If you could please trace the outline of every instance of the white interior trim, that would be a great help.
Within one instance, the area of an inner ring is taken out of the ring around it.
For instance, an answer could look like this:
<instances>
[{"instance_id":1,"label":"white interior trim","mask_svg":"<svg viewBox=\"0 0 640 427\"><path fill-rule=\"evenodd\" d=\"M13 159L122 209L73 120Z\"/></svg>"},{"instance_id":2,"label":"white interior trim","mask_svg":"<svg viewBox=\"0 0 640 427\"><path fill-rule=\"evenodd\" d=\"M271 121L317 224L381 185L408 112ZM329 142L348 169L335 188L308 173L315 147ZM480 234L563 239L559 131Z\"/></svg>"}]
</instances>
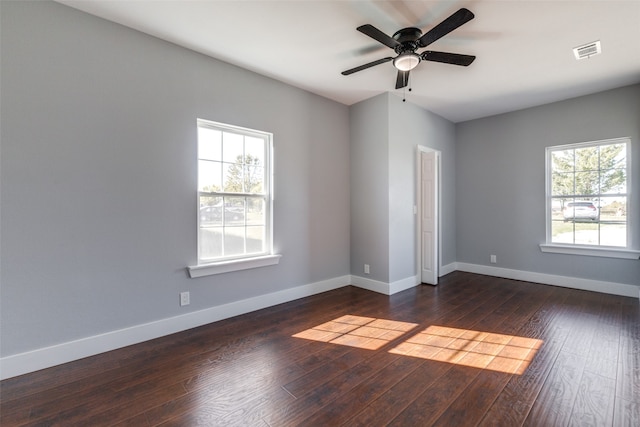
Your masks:
<instances>
[{"instance_id":1,"label":"white interior trim","mask_svg":"<svg viewBox=\"0 0 640 427\"><path fill-rule=\"evenodd\" d=\"M445 273L440 272L444 268L442 265L442 209L441 196L442 192L441 165L441 151L422 145L416 145L416 174L415 172L416 189L414 211L414 218L416 230L416 266L418 283L422 283L422 191L422 181L421 177L422 171L421 153L431 152L435 153L436 163L436 189L435 193L436 215L436 227L435 234L437 242L437 262L435 263L436 273L436 277L442 277Z\"/></svg>"},{"instance_id":2,"label":"white interior trim","mask_svg":"<svg viewBox=\"0 0 640 427\"><path fill-rule=\"evenodd\" d=\"M387 295L391 295L391 291L389 283L379 281L355 275L351 275L351 284L357 287L379 293Z\"/></svg>"},{"instance_id":3,"label":"white interior trim","mask_svg":"<svg viewBox=\"0 0 640 427\"><path fill-rule=\"evenodd\" d=\"M392 295L394 294L416 286L420 284L420 280L419 276L411 276L394 282L388 283L370 279L359 276L352 275L351 285L386 295Z\"/></svg>"},{"instance_id":4,"label":"white interior trim","mask_svg":"<svg viewBox=\"0 0 640 427\"><path fill-rule=\"evenodd\" d=\"M187 267L190 278L196 278L205 276L218 274L267 266L278 264L282 255L276 254L271 255L218 262L209 264L205 264Z\"/></svg>"},{"instance_id":5,"label":"white interior trim","mask_svg":"<svg viewBox=\"0 0 640 427\"><path fill-rule=\"evenodd\" d=\"M602 257L625 259L636 260L640 258L640 251L627 249L623 249L599 247L582 247L570 245L550 244L539 244L541 251L547 253L553 253Z\"/></svg>"},{"instance_id":6,"label":"white interior trim","mask_svg":"<svg viewBox=\"0 0 640 427\"><path fill-rule=\"evenodd\" d=\"M446 265L440 266L439 271L439 277L441 277L457 270L457 263L454 262Z\"/></svg>"},{"instance_id":7,"label":"white interior trim","mask_svg":"<svg viewBox=\"0 0 640 427\"><path fill-rule=\"evenodd\" d=\"M570 288L597 292L630 297L639 298L639 293L640 287L633 285L564 276L509 269L496 267L458 262L456 270L462 271L530 282Z\"/></svg>"},{"instance_id":8,"label":"white interior trim","mask_svg":"<svg viewBox=\"0 0 640 427\"><path fill-rule=\"evenodd\" d=\"M346 275L247 299L181 315L85 338L35 350L0 358L0 379L5 379L102 353L153 339L232 317L349 285L351 281L351 276Z\"/></svg>"},{"instance_id":9,"label":"white interior trim","mask_svg":"<svg viewBox=\"0 0 640 427\"><path fill-rule=\"evenodd\" d=\"M418 285L421 283L419 276L412 276L393 282L389 284L390 295L409 289Z\"/></svg>"}]
</instances>

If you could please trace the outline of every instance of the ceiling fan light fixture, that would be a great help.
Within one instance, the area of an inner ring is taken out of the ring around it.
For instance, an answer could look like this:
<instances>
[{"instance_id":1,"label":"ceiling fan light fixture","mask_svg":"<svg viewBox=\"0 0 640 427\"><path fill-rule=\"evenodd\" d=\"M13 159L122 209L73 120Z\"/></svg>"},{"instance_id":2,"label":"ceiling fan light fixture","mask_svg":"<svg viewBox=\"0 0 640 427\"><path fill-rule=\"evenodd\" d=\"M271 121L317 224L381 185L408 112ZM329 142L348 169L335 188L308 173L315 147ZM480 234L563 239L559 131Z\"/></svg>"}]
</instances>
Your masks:
<instances>
[{"instance_id":1,"label":"ceiling fan light fixture","mask_svg":"<svg viewBox=\"0 0 640 427\"><path fill-rule=\"evenodd\" d=\"M393 60L393 64L398 70L403 71L409 71L415 68L419 63L421 59L419 55L414 52L404 52L397 57Z\"/></svg>"}]
</instances>

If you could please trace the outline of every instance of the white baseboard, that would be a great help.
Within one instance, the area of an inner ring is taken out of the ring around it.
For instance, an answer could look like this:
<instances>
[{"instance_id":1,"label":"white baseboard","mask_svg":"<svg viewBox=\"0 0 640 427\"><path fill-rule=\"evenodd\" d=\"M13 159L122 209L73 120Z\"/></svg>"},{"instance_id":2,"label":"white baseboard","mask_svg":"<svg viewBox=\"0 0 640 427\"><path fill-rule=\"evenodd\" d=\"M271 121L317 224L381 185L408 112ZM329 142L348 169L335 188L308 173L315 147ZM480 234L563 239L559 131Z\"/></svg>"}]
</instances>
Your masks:
<instances>
[{"instance_id":1,"label":"white baseboard","mask_svg":"<svg viewBox=\"0 0 640 427\"><path fill-rule=\"evenodd\" d=\"M387 295L403 291L419 284L419 278L414 276L390 283L382 282L353 275L346 275L231 303L106 333L6 357L0 359L0 380L32 372L153 339L286 302L346 286L350 284L362 288ZM456 262L441 267L440 272L441 276L457 270L511 279L631 297L639 298L640 287L632 285L608 282L508 269L482 265Z\"/></svg>"},{"instance_id":2,"label":"white baseboard","mask_svg":"<svg viewBox=\"0 0 640 427\"><path fill-rule=\"evenodd\" d=\"M420 283L417 276L411 276L401 280L389 283L374 280L360 276L352 275L351 284L358 287L387 295L392 295L418 285Z\"/></svg>"},{"instance_id":3,"label":"white baseboard","mask_svg":"<svg viewBox=\"0 0 640 427\"><path fill-rule=\"evenodd\" d=\"M441 277L445 275L453 272L457 270L457 263L454 262L443 266L440 266L439 273L439 277Z\"/></svg>"},{"instance_id":4,"label":"white baseboard","mask_svg":"<svg viewBox=\"0 0 640 427\"><path fill-rule=\"evenodd\" d=\"M486 275L505 278L570 288L597 292L615 295L639 298L640 288L637 286L612 282L607 282L566 276L562 276L540 273L473 264L456 262L456 270Z\"/></svg>"},{"instance_id":5,"label":"white baseboard","mask_svg":"<svg viewBox=\"0 0 640 427\"><path fill-rule=\"evenodd\" d=\"M181 315L81 339L6 357L0 359L0 379L5 379L54 366L164 336L235 316L349 285L351 281L351 275L346 275L247 299Z\"/></svg>"},{"instance_id":6,"label":"white baseboard","mask_svg":"<svg viewBox=\"0 0 640 427\"><path fill-rule=\"evenodd\" d=\"M362 277L355 275L351 275L351 285L362 288L368 290L380 293L387 295L390 295L390 290L389 283L378 281L371 279Z\"/></svg>"},{"instance_id":7,"label":"white baseboard","mask_svg":"<svg viewBox=\"0 0 640 427\"><path fill-rule=\"evenodd\" d=\"M390 283L389 286L390 291L389 296L394 294L411 288L416 286L420 284L420 280L418 276L411 276L404 279Z\"/></svg>"}]
</instances>

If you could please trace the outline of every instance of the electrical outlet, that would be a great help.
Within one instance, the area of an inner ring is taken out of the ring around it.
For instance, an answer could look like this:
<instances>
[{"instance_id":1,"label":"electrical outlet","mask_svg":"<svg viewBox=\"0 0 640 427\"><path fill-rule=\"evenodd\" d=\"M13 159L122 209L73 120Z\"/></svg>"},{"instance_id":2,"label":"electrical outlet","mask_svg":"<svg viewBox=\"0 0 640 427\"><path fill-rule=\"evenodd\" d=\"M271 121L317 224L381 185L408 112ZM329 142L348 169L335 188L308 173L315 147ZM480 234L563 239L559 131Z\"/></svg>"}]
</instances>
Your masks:
<instances>
[{"instance_id":1,"label":"electrical outlet","mask_svg":"<svg viewBox=\"0 0 640 427\"><path fill-rule=\"evenodd\" d=\"M364 273L366 274L370 274L370 268L369 264L364 264Z\"/></svg>"},{"instance_id":2,"label":"electrical outlet","mask_svg":"<svg viewBox=\"0 0 640 427\"><path fill-rule=\"evenodd\" d=\"M490 262L493 264L497 263L497 259L496 255L490 255Z\"/></svg>"},{"instance_id":3,"label":"electrical outlet","mask_svg":"<svg viewBox=\"0 0 640 427\"><path fill-rule=\"evenodd\" d=\"M180 295L180 306L185 306L190 304L190 294L187 290L186 292L181 292Z\"/></svg>"}]
</instances>

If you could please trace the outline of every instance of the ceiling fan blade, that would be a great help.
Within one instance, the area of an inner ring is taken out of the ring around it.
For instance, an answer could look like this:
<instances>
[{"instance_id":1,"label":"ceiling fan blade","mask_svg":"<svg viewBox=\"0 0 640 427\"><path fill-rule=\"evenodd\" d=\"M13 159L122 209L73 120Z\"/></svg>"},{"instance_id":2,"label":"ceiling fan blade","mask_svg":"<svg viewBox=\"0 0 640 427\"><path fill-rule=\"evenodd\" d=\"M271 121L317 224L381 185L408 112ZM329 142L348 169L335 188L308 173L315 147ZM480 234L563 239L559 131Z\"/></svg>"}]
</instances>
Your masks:
<instances>
[{"instance_id":1,"label":"ceiling fan blade","mask_svg":"<svg viewBox=\"0 0 640 427\"><path fill-rule=\"evenodd\" d=\"M473 19L475 15L472 12L465 8L461 8L439 24L419 38L417 41L419 47L425 47L439 39L464 24Z\"/></svg>"},{"instance_id":2,"label":"ceiling fan blade","mask_svg":"<svg viewBox=\"0 0 640 427\"><path fill-rule=\"evenodd\" d=\"M393 49L401 44L398 41L389 36L370 24L366 24L357 28L357 30L381 43Z\"/></svg>"},{"instance_id":3,"label":"ceiling fan blade","mask_svg":"<svg viewBox=\"0 0 640 427\"><path fill-rule=\"evenodd\" d=\"M396 82L395 89L399 89L407 86L408 84L410 71L404 71L398 70Z\"/></svg>"},{"instance_id":4,"label":"ceiling fan blade","mask_svg":"<svg viewBox=\"0 0 640 427\"><path fill-rule=\"evenodd\" d=\"M426 51L421 54L421 58L424 60L445 63L451 64L455 65L466 66L470 65L477 57L471 55L467 55L445 52L430 51Z\"/></svg>"},{"instance_id":5,"label":"ceiling fan blade","mask_svg":"<svg viewBox=\"0 0 640 427\"><path fill-rule=\"evenodd\" d=\"M346 76L356 72L361 71L368 68L393 60L393 57L388 57L382 59L365 64L348 70L342 72L341 74Z\"/></svg>"}]
</instances>

